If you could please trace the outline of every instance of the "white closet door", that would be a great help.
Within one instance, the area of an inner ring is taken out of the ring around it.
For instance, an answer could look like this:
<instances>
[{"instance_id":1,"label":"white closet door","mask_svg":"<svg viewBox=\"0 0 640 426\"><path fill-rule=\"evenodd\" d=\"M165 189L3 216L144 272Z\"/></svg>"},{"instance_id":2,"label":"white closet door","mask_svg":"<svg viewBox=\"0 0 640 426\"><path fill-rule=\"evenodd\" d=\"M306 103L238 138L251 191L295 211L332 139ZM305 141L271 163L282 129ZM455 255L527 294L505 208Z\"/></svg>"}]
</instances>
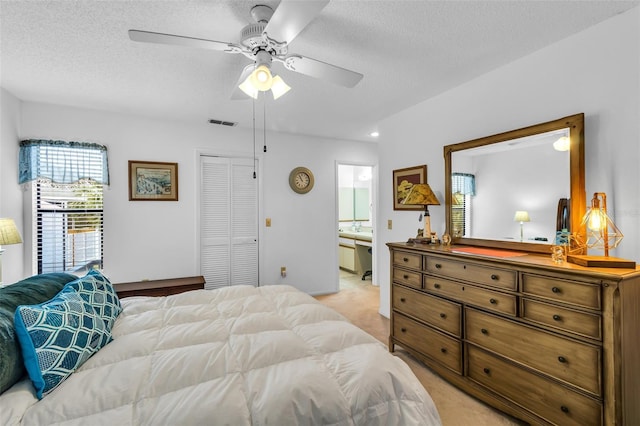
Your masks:
<instances>
[{"instance_id":1,"label":"white closet door","mask_svg":"<svg viewBox=\"0 0 640 426\"><path fill-rule=\"evenodd\" d=\"M245 284L258 286L258 203L257 180L253 178L253 159L248 159L213 157L201 156L201 213L200 217L201 247L201 274L205 277L206 283L205 288L210 289L226 286Z\"/></svg>"}]
</instances>

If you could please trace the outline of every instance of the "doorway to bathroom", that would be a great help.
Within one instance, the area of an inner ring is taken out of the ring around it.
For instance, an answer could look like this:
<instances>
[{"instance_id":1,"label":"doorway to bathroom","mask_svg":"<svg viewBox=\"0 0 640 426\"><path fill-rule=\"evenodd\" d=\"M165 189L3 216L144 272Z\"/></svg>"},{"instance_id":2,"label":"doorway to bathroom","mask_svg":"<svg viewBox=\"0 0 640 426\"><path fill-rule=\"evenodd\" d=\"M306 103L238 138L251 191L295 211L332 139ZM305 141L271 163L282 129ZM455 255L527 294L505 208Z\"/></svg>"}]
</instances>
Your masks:
<instances>
[{"instance_id":1,"label":"doorway to bathroom","mask_svg":"<svg viewBox=\"0 0 640 426\"><path fill-rule=\"evenodd\" d=\"M338 212L337 216L339 285L340 289L366 284L367 285L375 284L375 271L373 258L374 236L374 202L374 166L356 164L338 163L337 167L338 183Z\"/></svg>"}]
</instances>

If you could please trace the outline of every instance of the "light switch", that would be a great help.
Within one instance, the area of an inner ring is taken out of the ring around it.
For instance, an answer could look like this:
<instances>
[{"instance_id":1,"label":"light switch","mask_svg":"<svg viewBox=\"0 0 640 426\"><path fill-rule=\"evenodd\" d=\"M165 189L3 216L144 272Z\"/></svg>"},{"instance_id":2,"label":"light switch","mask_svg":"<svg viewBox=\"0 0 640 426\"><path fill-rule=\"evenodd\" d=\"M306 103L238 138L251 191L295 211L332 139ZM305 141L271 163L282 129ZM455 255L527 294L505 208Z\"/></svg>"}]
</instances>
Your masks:
<instances>
[{"instance_id":1,"label":"light switch","mask_svg":"<svg viewBox=\"0 0 640 426\"><path fill-rule=\"evenodd\" d=\"M271 218L266 218L266 227L271 227Z\"/></svg>"},{"instance_id":2,"label":"light switch","mask_svg":"<svg viewBox=\"0 0 640 426\"><path fill-rule=\"evenodd\" d=\"M387 222L387 226L388 230L391 230L392 228L392 220L389 219Z\"/></svg>"}]
</instances>

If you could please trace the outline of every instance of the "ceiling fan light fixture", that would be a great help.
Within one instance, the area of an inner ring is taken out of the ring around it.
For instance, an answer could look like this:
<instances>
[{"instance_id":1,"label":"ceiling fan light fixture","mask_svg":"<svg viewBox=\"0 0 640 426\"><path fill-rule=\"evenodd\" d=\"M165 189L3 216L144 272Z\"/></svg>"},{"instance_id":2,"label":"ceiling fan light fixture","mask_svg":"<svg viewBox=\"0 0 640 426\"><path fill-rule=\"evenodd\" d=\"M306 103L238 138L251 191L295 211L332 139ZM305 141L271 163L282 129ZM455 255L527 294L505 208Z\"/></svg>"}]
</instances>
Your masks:
<instances>
[{"instance_id":1,"label":"ceiling fan light fixture","mask_svg":"<svg viewBox=\"0 0 640 426\"><path fill-rule=\"evenodd\" d=\"M284 81L281 77L277 75L273 77L273 83L271 89L273 96L274 100L275 100L287 93L291 88Z\"/></svg>"},{"instance_id":2,"label":"ceiling fan light fixture","mask_svg":"<svg viewBox=\"0 0 640 426\"><path fill-rule=\"evenodd\" d=\"M250 81L254 88L260 91L267 91L272 87L273 78L269 69L266 65L259 65L249 77Z\"/></svg>"},{"instance_id":3,"label":"ceiling fan light fixture","mask_svg":"<svg viewBox=\"0 0 640 426\"><path fill-rule=\"evenodd\" d=\"M251 75L245 79L238 87L248 96L249 96L254 99L257 99L259 91L254 87L251 81Z\"/></svg>"}]
</instances>

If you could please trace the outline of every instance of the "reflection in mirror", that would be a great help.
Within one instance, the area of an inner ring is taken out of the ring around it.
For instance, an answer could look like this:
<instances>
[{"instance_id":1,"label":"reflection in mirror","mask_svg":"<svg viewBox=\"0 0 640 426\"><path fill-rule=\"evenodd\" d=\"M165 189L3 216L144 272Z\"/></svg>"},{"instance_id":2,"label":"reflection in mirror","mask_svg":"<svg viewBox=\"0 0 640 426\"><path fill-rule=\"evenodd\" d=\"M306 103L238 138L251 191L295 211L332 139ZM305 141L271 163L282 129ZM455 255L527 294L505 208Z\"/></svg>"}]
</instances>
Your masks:
<instances>
[{"instance_id":1,"label":"reflection in mirror","mask_svg":"<svg viewBox=\"0 0 640 426\"><path fill-rule=\"evenodd\" d=\"M500 240L520 240L520 233L523 229L523 240L532 243L551 242L555 239L558 199L570 197L569 154L568 150L560 151L553 146L557 141L568 137L569 131L565 128L490 145L454 152L451 159L452 199L452 233L454 237L461 237ZM529 215L524 221L527 226L522 226L523 218L515 218L516 212L525 212Z\"/></svg>"},{"instance_id":2,"label":"reflection in mirror","mask_svg":"<svg viewBox=\"0 0 640 426\"><path fill-rule=\"evenodd\" d=\"M348 227L355 227L357 222L359 227L363 227L371 226L371 192L372 166L362 166L338 164L339 221Z\"/></svg>"},{"instance_id":3,"label":"reflection in mirror","mask_svg":"<svg viewBox=\"0 0 640 426\"><path fill-rule=\"evenodd\" d=\"M583 113L557 120L444 147L445 161L445 190L447 222L447 231L452 238L453 243L517 249L545 253L549 252L549 245L553 244L557 230L565 228L573 232L582 233L581 218L586 208L584 181L584 118Z\"/></svg>"}]
</instances>

